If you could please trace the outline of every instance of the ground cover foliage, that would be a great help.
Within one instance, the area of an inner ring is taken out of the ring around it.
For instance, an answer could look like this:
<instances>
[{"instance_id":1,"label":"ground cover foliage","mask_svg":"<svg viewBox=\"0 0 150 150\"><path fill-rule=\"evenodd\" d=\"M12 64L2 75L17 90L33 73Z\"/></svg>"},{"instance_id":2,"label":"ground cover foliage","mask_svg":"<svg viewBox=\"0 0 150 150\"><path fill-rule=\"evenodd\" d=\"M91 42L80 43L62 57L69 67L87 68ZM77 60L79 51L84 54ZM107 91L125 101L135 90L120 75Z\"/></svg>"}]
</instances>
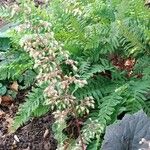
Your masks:
<instances>
[{"instance_id":1,"label":"ground cover foliage","mask_svg":"<svg viewBox=\"0 0 150 150\"><path fill-rule=\"evenodd\" d=\"M0 80L10 79L19 81L20 75L25 72L31 70L35 73L33 76L29 74L26 78L27 82L32 85L36 75L36 81L24 104L22 104L14 120L13 129L17 129L31 118L40 116L50 111L53 113L55 120L53 127L53 132L58 143L57 150L65 149L70 150L93 150L100 149L106 127L111 124L122 118L125 113L134 113L142 109L149 115L150 111L149 90L150 92L150 68L149 63L150 59L149 55L150 45L150 10L144 5L144 1L138 0L81 0L52 0L37 7L34 2L26 0L22 0L12 6L8 7L1 7L1 16L10 22L17 23L7 32L12 42L12 46L10 52L12 53L11 57L17 54L18 57L14 57L12 62L9 58L10 63L3 63L0 67L1 74Z\"/></svg>"}]
</instances>

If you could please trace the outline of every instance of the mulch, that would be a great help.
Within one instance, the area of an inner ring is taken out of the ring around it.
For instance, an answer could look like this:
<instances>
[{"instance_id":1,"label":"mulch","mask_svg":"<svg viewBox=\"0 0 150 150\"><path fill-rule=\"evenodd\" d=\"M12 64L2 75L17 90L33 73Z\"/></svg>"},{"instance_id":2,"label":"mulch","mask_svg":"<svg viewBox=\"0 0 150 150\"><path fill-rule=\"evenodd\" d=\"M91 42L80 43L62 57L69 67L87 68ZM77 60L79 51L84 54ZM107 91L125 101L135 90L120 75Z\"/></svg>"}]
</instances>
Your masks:
<instances>
[{"instance_id":1,"label":"mulch","mask_svg":"<svg viewBox=\"0 0 150 150\"><path fill-rule=\"evenodd\" d=\"M0 105L0 111L4 113L0 115L0 150L56 150L57 146L57 143L53 136L52 129L51 129L53 121L54 121L52 116L51 113L46 114L46 115L39 118L35 118L31 120L23 126L18 129L15 133L11 134L10 135L8 130L10 125L11 125L13 118L15 115L18 109L19 103L22 103L26 95L26 93L20 93L15 100L15 101L12 105L8 107Z\"/></svg>"}]
</instances>

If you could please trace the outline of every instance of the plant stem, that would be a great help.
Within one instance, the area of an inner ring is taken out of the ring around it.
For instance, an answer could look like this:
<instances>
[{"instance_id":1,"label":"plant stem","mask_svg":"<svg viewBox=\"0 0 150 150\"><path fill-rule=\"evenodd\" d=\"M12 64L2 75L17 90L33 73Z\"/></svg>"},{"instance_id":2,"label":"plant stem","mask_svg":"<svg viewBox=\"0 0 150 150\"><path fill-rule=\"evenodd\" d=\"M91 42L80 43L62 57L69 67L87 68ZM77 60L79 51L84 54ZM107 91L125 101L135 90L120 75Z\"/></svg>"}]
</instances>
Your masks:
<instances>
[{"instance_id":1,"label":"plant stem","mask_svg":"<svg viewBox=\"0 0 150 150\"><path fill-rule=\"evenodd\" d=\"M80 128L79 123L77 117L76 120L77 128L80 140L81 140L82 150L85 150L85 145L82 138L80 131Z\"/></svg>"}]
</instances>

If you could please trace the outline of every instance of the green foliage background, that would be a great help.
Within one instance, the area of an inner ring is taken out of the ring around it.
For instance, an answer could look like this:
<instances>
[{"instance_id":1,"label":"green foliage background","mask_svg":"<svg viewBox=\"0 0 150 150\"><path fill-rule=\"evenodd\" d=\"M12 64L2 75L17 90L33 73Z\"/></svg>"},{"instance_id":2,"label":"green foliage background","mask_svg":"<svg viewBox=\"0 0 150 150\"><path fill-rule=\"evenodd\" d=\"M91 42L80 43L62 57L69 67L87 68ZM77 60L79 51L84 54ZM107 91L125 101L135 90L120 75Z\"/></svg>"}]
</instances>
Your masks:
<instances>
[{"instance_id":1,"label":"green foliage background","mask_svg":"<svg viewBox=\"0 0 150 150\"><path fill-rule=\"evenodd\" d=\"M150 114L150 98L149 94L150 90L150 21L150 10L144 6L144 2L140 0L76 0L73 2L70 0L53 0L45 6L35 7L33 3L29 1L21 1L20 8L20 12L15 14L13 17L10 17L12 12L4 9L2 9L4 17L15 22L19 22L20 24L30 21L34 26L38 26L39 20L43 20L51 23L54 34L56 39L64 44L64 49L70 52L72 58L78 62L78 74L80 78L85 80L89 83L83 87L76 90L74 94L78 100L81 100L88 96L92 96L95 101L95 108L90 110L90 112L81 130L81 135L88 150L95 150L100 148L106 126L117 121L120 116L126 113L134 113L141 109L142 109L148 114ZM43 85L40 87L36 87L32 90L24 104L20 106L20 110L15 119L15 128L17 129L21 125L34 116L39 116L50 110L48 106L44 106ZM3 76L13 78L20 74L23 70L29 69L33 62L25 52L21 52L17 47L16 52L20 54L15 62L11 62L11 67L3 63L0 67L0 78L4 80ZM129 58L136 60L131 77L127 77L128 71L117 69L109 57L113 55L116 55L126 60ZM12 38L14 45L17 45L22 37L27 34L33 34L37 32L29 28L20 33L12 31L10 34ZM56 121L55 128L55 134L57 138L62 131ZM79 146L76 144L79 139L70 143L69 150L74 149ZM30 7L32 13L29 15L25 10ZM45 33L44 27L39 34ZM142 78L137 78L137 75L142 75ZM108 71L109 76L105 75ZM66 68L66 72L70 71ZM4 72L6 74L7 71L7 75L3 75Z\"/></svg>"}]
</instances>

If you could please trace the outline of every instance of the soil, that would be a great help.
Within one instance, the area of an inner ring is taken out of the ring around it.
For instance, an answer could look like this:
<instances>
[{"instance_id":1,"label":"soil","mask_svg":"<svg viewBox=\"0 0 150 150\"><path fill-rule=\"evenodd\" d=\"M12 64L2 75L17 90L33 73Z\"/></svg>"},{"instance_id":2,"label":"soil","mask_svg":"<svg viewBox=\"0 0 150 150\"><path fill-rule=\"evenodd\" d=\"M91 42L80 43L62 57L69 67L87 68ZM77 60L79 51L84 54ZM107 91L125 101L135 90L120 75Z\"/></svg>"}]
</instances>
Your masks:
<instances>
[{"instance_id":1,"label":"soil","mask_svg":"<svg viewBox=\"0 0 150 150\"><path fill-rule=\"evenodd\" d=\"M30 121L25 125L18 129L15 133L11 134L9 132L9 127L12 123L13 118L15 115L18 109L19 103L23 103L22 102L26 95L26 93L22 92L20 93L19 93L14 103L10 106L8 107L0 105L0 150L56 150L57 146L57 143L53 136L51 128L53 122L53 118L51 114L49 113L42 117L33 119Z\"/></svg>"}]
</instances>

